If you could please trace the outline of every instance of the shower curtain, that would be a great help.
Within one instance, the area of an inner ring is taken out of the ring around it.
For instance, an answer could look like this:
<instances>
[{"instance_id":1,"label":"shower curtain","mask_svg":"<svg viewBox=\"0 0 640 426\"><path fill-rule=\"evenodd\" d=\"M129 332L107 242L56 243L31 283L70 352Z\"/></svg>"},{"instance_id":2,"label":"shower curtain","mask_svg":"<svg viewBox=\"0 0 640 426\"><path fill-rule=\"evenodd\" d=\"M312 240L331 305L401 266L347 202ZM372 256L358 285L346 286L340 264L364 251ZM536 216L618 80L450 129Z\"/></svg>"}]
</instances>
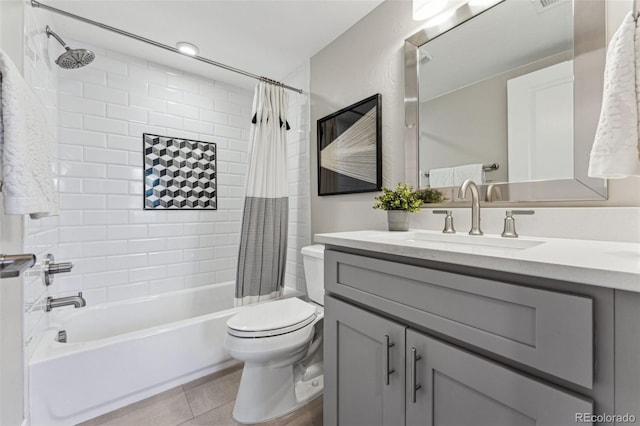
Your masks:
<instances>
[{"instance_id":1,"label":"shower curtain","mask_svg":"<svg viewBox=\"0 0 640 426\"><path fill-rule=\"evenodd\" d=\"M249 166L240 240L236 285L235 302L236 306L248 304L277 297L282 294L284 283L288 233L287 158L286 144L287 118L287 95L282 87L260 82L255 90L252 112L253 117L250 135Z\"/></svg>"}]
</instances>

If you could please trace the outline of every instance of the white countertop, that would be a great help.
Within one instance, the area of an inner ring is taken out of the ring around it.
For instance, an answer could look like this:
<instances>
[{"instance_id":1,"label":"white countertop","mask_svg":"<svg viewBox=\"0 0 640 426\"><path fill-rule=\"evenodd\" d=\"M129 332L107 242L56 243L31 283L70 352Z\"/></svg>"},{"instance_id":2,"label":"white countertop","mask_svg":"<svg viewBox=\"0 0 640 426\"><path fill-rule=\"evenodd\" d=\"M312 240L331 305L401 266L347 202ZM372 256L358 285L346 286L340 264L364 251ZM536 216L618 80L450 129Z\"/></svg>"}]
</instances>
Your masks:
<instances>
[{"instance_id":1,"label":"white countertop","mask_svg":"<svg viewBox=\"0 0 640 426\"><path fill-rule=\"evenodd\" d=\"M602 241L524 237L518 238L521 242L542 243L525 249L497 247L482 245L454 243L450 244L443 242L447 236L437 231L416 230L408 231L419 233L423 238L419 240L403 239L403 232L391 232L375 230L319 234L315 234L315 242L336 246L358 249L387 254L500 271L560 280L636 292L640 292L640 244ZM482 237L499 245L505 239L497 235L486 235ZM451 236L460 239L464 239L462 232ZM439 241L431 242L427 239L431 236ZM467 238L479 238L471 236Z\"/></svg>"}]
</instances>

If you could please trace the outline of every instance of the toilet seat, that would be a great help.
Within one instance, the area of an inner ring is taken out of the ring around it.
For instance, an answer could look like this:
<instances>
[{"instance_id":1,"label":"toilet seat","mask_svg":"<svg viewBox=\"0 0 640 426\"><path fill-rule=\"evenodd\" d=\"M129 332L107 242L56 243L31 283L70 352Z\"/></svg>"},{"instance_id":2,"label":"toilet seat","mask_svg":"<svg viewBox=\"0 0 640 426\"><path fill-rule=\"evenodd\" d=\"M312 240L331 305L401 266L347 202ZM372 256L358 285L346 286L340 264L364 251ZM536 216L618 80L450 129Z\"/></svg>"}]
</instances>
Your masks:
<instances>
[{"instance_id":1,"label":"toilet seat","mask_svg":"<svg viewBox=\"0 0 640 426\"><path fill-rule=\"evenodd\" d=\"M310 324L315 320L316 316L312 315L312 316L302 322L286 327L271 330L257 331L242 331L238 330L228 327L228 334L236 337L245 338L251 338L272 337L281 335L293 332L305 327Z\"/></svg>"},{"instance_id":2,"label":"toilet seat","mask_svg":"<svg viewBox=\"0 0 640 426\"><path fill-rule=\"evenodd\" d=\"M308 303L296 298L289 298L270 302L262 303L258 305L246 308L227 321L228 334L236 337L245 338L256 338L277 336L293 332L301 329L312 323L316 320L316 307Z\"/></svg>"}]
</instances>

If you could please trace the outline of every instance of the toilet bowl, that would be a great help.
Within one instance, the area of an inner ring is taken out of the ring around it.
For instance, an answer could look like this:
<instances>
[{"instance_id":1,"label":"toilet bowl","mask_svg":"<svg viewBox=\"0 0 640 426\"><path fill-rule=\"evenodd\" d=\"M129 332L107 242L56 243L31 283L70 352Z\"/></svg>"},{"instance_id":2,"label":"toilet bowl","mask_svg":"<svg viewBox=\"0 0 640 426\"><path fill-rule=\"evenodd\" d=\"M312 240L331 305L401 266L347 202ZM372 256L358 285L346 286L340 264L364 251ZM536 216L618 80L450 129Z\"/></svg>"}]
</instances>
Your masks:
<instances>
[{"instance_id":1,"label":"toilet bowl","mask_svg":"<svg viewBox=\"0 0 640 426\"><path fill-rule=\"evenodd\" d=\"M308 297L312 301L306 301L299 298L289 298L265 302L246 308L227 321L227 333L224 346L232 357L244 362L243 372L233 412L233 418L240 423L255 423L264 422L288 414L321 394L323 387L322 364L322 322L324 311L322 306L324 293L323 270L324 246L316 245L302 248Z\"/></svg>"}]
</instances>

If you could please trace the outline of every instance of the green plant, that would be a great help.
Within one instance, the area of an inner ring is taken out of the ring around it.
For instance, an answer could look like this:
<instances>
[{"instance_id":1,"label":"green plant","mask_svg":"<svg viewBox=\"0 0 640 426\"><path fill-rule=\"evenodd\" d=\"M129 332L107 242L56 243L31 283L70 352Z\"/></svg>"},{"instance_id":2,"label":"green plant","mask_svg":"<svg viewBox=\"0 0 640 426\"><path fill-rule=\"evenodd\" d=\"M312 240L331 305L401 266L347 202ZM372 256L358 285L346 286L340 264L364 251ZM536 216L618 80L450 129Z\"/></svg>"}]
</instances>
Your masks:
<instances>
[{"instance_id":1,"label":"green plant","mask_svg":"<svg viewBox=\"0 0 640 426\"><path fill-rule=\"evenodd\" d=\"M416 192L420 198L424 203L440 203L448 200L448 198L444 197L441 191L431 188L424 188L426 189L421 189Z\"/></svg>"},{"instance_id":2,"label":"green plant","mask_svg":"<svg viewBox=\"0 0 640 426\"><path fill-rule=\"evenodd\" d=\"M383 193L375 198L376 202L372 208L386 210L403 210L411 212L415 212L418 211L423 202L418 193L413 191L413 187L406 184L399 183L394 191L383 187Z\"/></svg>"}]
</instances>

